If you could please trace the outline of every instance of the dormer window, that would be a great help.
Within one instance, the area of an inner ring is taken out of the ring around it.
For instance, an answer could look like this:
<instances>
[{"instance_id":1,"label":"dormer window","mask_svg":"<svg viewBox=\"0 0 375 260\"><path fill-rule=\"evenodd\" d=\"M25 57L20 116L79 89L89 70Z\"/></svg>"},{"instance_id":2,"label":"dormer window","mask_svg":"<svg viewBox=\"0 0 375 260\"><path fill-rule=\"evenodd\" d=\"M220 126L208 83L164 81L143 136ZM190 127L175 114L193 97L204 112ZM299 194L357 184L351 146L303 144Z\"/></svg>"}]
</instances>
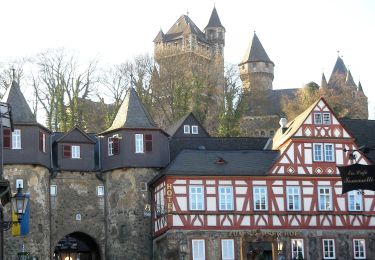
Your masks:
<instances>
[{"instance_id":1,"label":"dormer window","mask_svg":"<svg viewBox=\"0 0 375 260\"><path fill-rule=\"evenodd\" d=\"M191 133L194 134L198 134L198 126L196 125L192 125L191 128Z\"/></svg>"},{"instance_id":2,"label":"dormer window","mask_svg":"<svg viewBox=\"0 0 375 260\"><path fill-rule=\"evenodd\" d=\"M190 134L190 125L184 125L184 134Z\"/></svg>"},{"instance_id":3,"label":"dormer window","mask_svg":"<svg viewBox=\"0 0 375 260\"><path fill-rule=\"evenodd\" d=\"M65 157L69 157L73 159L77 159L81 158L80 155L80 146L74 145L63 145L63 156Z\"/></svg>"}]
</instances>

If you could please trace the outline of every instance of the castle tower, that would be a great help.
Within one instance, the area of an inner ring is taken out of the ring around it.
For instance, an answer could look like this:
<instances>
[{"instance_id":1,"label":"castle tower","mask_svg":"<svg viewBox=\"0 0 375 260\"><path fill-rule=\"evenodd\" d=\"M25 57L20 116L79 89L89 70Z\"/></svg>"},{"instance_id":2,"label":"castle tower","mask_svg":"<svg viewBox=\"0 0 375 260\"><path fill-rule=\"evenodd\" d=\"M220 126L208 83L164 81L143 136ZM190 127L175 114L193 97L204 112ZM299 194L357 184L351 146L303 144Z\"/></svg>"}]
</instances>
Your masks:
<instances>
[{"instance_id":1,"label":"castle tower","mask_svg":"<svg viewBox=\"0 0 375 260\"><path fill-rule=\"evenodd\" d=\"M274 77L274 63L271 61L261 43L255 32L251 43L248 49L245 54L244 58L239 65L240 72L240 76L243 83L243 87L245 91L268 90L272 90L272 84Z\"/></svg>"},{"instance_id":2,"label":"castle tower","mask_svg":"<svg viewBox=\"0 0 375 260\"><path fill-rule=\"evenodd\" d=\"M224 55L225 37L225 29L222 25L216 9L215 6L213 9L208 23L204 30L205 31L206 39L211 43L212 47L213 54L223 59Z\"/></svg>"}]
</instances>

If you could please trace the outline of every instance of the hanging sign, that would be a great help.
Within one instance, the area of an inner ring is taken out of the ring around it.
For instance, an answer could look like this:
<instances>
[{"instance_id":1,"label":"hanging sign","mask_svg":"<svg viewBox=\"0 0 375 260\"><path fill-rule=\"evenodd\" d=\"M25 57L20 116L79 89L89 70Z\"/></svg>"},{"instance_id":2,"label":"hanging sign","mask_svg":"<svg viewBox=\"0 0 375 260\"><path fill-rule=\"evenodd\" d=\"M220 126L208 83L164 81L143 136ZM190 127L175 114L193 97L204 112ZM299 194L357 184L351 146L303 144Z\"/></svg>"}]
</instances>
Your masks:
<instances>
[{"instance_id":1,"label":"hanging sign","mask_svg":"<svg viewBox=\"0 0 375 260\"><path fill-rule=\"evenodd\" d=\"M355 190L370 190L375 191L375 165L368 165L354 164L347 166L338 166L342 180L342 192L343 194L350 191Z\"/></svg>"}]
</instances>

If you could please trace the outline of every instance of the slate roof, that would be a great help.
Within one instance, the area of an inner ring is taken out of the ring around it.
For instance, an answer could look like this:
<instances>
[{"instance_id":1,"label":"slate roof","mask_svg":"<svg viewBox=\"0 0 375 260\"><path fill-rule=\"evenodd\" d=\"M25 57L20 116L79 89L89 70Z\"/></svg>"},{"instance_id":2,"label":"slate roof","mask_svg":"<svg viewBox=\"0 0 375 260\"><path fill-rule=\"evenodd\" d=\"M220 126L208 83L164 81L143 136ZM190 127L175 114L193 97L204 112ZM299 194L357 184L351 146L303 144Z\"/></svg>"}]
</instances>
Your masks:
<instances>
[{"instance_id":1,"label":"slate roof","mask_svg":"<svg viewBox=\"0 0 375 260\"><path fill-rule=\"evenodd\" d=\"M8 88L1 101L2 102L8 103L11 105L13 121L15 123L20 123L34 124L38 123L28 104L25 98L20 89L19 84L14 81L13 81L11 86Z\"/></svg>"},{"instance_id":2,"label":"slate roof","mask_svg":"<svg viewBox=\"0 0 375 260\"><path fill-rule=\"evenodd\" d=\"M164 36L164 42L168 42L181 39L184 35L193 34L197 36L198 41L204 42L207 43L207 41L205 37L205 35L195 24L187 15L182 15L174 24Z\"/></svg>"},{"instance_id":3,"label":"slate roof","mask_svg":"<svg viewBox=\"0 0 375 260\"><path fill-rule=\"evenodd\" d=\"M63 140L69 138L69 135L74 131L78 131L86 140L87 141L80 140L80 143L96 143L96 140L90 136L84 131L79 127L78 126L74 126L74 127L64 134L59 138L54 141L59 142L63 142L67 140ZM69 140L68 142L70 142Z\"/></svg>"},{"instance_id":4,"label":"slate roof","mask_svg":"<svg viewBox=\"0 0 375 260\"><path fill-rule=\"evenodd\" d=\"M205 29L215 27L219 27L224 28L221 23L220 19L217 12L216 8L214 7L211 14L209 21L206 27L205 28Z\"/></svg>"},{"instance_id":5,"label":"slate roof","mask_svg":"<svg viewBox=\"0 0 375 260\"><path fill-rule=\"evenodd\" d=\"M350 132L355 139L356 143L361 147L361 146L365 146L368 148L373 148L374 150L370 150L370 151L366 156L374 163L375 163L375 131L374 133L375 127L375 120L355 119L339 119L340 123Z\"/></svg>"},{"instance_id":6,"label":"slate roof","mask_svg":"<svg viewBox=\"0 0 375 260\"><path fill-rule=\"evenodd\" d=\"M158 33L153 42L157 43L158 42L163 42L164 40L164 34L162 30L160 29L159 33Z\"/></svg>"},{"instance_id":7,"label":"slate roof","mask_svg":"<svg viewBox=\"0 0 375 260\"><path fill-rule=\"evenodd\" d=\"M360 81L359 81L357 90L361 92L363 92L363 89Z\"/></svg>"},{"instance_id":8,"label":"slate roof","mask_svg":"<svg viewBox=\"0 0 375 260\"><path fill-rule=\"evenodd\" d=\"M278 151L247 150L223 151L193 150L183 150L170 164L166 169L151 180L150 183L151 184L161 177L166 175L181 176L265 176L267 172L279 155Z\"/></svg>"},{"instance_id":9,"label":"slate roof","mask_svg":"<svg viewBox=\"0 0 375 260\"><path fill-rule=\"evenodd\" d=\"M321 84L320 88L327 88L328 84L324 73L322 73L322 77Z\"/></svg>"},{"instance_id":10,"label":"slate roof","mask_svg":"<svg viewBox=\"0 0 375 260\"><path fill-rule=\"evenodd\" d=\"M196 118L192 112L190 112L184 116L177 121L166 130L166 134L167 132L170 136L174 136L174 135L181 126L182 128L182 126L188 117L192 116L198 125L199 123L200 128L209 136L209 135L205 129L200 123L198 119Z\"/></svg>"},{"instance_id":11,"label":"slate roof","mask_svg":"<svg viewBox=\"0 0 375 260\"><path fill-rule=\"evenodd\" d=\"M134 88L130 88L127 92L123 102L120 107L113 122L111 127L104 131L105 132L110 131L115 129L126 128L142 128L155 129L157 128L154 122L140 100Z\"/></svg>"},{"instance_id":12,"label":"slate roof","mask_svg":"<svg viewBox=\"0 0 375 260\"><path fill-rule=\"evenodd\" d=\"M337 74L342 74L346 75L347 71L347 69L341 57L338 56L337 60L336 61L335 65L331 74L331 78L334 74L339 73Z\"/></svg>"},{"instance_id":13,"label":"slate roof","mask_svg":"<svg viewBox=\"0 0 375 260\"><path fill-rule=\"evenodd\" d=\"M171 138L169 145L170 145L171 160L173 160L181 151L186 149L195 150L203 149L208 150L224 151L229 150L263 150L267 143L270 138L262 137L230 137L226 138L220 137L185 137L181 138Z\"/></svg>"},{"instance_id":14,"label":"slate roof","mask_svg":"<svg viewBox=\"0 0 375 260\"><path fill-rule=\"evenodd\" d=\"M244 63L253 62L263 62L270 63L274 64L270 59L267 54L260 41L255 32L254 33L254 35L251 44L250 44L240 65Z\"/></svg>"},{"instance_id":15,"label":"slate roof","mask_svg":"<svg viewBox=\"0 0 375 260\"><path fill-rule=\"evenodd\" d=\"M350 86L357 87L357 86L354 81L351 73L349 69L347 72L346 81L347 82L345 82L347 86Z\"/></svg>"}]
</instances>

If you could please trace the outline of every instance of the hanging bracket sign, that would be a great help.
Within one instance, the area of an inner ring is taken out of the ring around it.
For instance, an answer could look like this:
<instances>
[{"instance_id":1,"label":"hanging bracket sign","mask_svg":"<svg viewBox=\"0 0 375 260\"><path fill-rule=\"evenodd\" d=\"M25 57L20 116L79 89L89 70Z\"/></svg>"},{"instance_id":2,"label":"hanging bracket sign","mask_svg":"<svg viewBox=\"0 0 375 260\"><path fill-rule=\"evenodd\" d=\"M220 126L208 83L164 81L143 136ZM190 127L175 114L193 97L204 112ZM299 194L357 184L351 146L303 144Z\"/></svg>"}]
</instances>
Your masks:
<instances>
[{"instance_id":1,"label":"hanging bracket sign","mask_svg":"<svg viewBox=\"0 0 375 260\"><path fill-rule=\"evenodd\" d=\"M368 165L354 164L347 166L338 166L342 180L342 192L343 194L350 191L355 190L370 190L375 191L375 165Z\"/></svg>"}]
</instances>

